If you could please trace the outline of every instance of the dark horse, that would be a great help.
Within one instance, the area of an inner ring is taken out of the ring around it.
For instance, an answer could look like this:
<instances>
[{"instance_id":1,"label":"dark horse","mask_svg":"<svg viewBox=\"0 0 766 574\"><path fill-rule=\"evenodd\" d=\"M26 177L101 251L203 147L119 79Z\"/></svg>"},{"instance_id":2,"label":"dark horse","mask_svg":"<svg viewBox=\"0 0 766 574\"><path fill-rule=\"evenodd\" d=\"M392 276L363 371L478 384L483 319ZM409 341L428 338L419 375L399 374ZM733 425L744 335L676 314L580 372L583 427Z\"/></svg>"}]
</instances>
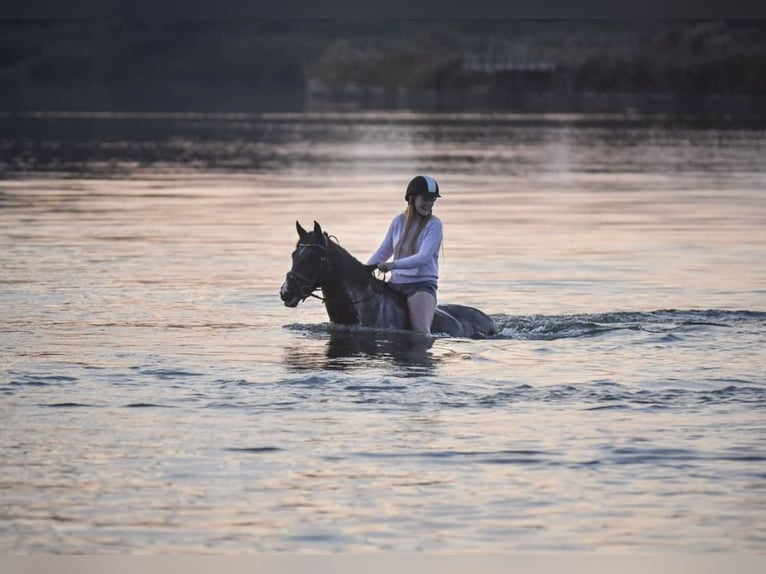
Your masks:
<instances>
[{"instance_id":1,"label":"dark horse","mask_svg":"<svg viewBox=\"0 0 766 574\"><path fill-rule=\"evenodd\" d=\"M362 264L331 238L315 220L313 232L309 232L296 222L299 240L292 255L292 266L280 290L280 296L286 306L295 307L309 296L319 297L313 293L321 288L326 309L331 322L344 325L358 325L382 329L410 329L408 310L404 296L373 275L375 267ZM472 307L452 304L437 306L431 328L432 333L463 337L480 338L497 334L497 327L491 318L479 310Z\"/></svg>"}]
</instances>

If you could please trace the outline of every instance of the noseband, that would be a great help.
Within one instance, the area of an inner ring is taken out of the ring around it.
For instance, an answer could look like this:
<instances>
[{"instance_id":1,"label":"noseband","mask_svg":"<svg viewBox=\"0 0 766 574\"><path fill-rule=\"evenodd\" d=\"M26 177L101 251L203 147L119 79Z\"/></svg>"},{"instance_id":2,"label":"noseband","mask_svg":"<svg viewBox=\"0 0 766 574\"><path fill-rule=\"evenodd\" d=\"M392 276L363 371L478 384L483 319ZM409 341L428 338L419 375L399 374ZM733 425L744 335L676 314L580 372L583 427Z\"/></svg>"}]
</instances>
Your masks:
<instances>
[{"instance_id":1,"label":"noseband","mask_svg":"<svg viewBox=\"0 0 766 574\"><path fill-rule=\"evenodd\" d=\"M300 280L303 284L301 288L302 297L301 302L305 301L309 297L314 297L326 304L327 298L315 294L316 290L323 288L318 284L326 272L330 265L327 255L327 243L328 237L326 233L324 237L325 244L309 243L298 243L296 250L303 248L315 248L320 249L322 253L320 261L319 271L316 278L312 279L302 274L291 269L287 274L287 278ZM357 301L350 301L354 305L365 302L375 296L374 290L368 297Z\"/></svg>"}]
</instances>

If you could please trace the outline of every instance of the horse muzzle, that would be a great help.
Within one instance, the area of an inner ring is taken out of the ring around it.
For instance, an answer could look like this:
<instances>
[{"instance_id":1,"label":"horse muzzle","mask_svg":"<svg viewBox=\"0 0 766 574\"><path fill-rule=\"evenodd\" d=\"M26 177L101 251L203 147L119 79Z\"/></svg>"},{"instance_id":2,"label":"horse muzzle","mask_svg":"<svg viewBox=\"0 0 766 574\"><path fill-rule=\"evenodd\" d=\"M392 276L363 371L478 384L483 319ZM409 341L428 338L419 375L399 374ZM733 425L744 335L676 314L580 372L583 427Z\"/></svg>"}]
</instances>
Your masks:
<instances>
[{"instance_id":1,"label":"horse muzzle","mask_svg":"<svg viewBox=\"0 0 766 574\"><path fill-rule=\"evenodd\" d=\"M280 297L284 303L285 306L292 308L297 307L303 298L302 296L293 292L289 287L289 282L287 278L280 288Z\"/></svg>"}]
</instances>

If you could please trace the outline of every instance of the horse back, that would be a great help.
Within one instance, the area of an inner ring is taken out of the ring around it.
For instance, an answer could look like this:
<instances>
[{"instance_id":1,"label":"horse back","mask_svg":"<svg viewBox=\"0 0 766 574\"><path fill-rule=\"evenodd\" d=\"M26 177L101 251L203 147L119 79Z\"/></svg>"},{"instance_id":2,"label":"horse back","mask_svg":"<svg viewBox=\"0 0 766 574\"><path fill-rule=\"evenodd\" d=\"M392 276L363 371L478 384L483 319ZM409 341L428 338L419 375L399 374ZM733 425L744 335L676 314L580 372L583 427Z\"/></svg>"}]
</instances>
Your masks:
<instances>
[{"instance_id":1,"label":"horse back","mask_svg":"<svg viewBox=\"0 0 766 574\"><path fill-rule=\"evenodd\" d=\"M431 329L432 333L444 333L455 336L474 338L488 337L497 334L497 326L491 318L478 309L469 306L454 304L437 305Z\"/></svg>"}]
</instances>

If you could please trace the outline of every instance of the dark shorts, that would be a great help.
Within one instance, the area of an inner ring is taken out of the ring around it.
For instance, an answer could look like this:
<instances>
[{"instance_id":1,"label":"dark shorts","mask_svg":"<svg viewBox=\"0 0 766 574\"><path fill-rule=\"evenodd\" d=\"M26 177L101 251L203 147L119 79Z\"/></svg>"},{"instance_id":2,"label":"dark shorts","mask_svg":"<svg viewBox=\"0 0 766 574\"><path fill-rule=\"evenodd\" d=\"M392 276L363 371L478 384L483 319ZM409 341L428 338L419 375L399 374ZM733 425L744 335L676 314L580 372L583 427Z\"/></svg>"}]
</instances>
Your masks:
<instances>
[{"instance_id":1,"label":"dark shorts","mask_svg":"<svg viewBox=\"0 0 766 574\"><path fill-rule=\"evenodd\" d=\"M407 298L408 298L415 293L420 291L424 291L432 294L436 299L437 283L433 281L422 281L424 282L400 283L393 283L389 282L390 286L401 293Z\"/></svg>"}]
</instances>

